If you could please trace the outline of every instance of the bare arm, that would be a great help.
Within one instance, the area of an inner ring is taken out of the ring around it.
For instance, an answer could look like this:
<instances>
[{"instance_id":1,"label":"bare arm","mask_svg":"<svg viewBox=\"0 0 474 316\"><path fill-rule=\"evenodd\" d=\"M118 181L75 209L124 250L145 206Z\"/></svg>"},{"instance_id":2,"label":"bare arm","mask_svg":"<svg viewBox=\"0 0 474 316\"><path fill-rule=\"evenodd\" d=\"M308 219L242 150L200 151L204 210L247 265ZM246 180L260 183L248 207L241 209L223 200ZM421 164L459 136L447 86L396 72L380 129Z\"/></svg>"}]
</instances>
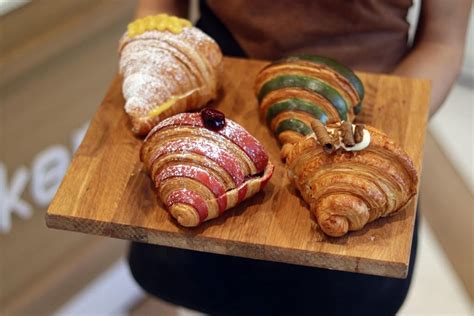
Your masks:
<instances>
[{"instance_id":1,"label":"bare arm","mask_svg":"<svg viewBox=\"0 0 474 316\"><path fill-rule=\"evenodd\" d=\"M434 114L442 104L446 98L460 71L462 64L466 32L471 6L471 0L459 0L455 1L435 0L424 0L422 4L417 34L415 40L415 44L412 50L401 62L394 71L395 74L429 79L432 81L432 89L430 109L430 117Z\"/></svg>"},{"instance_id":2,"label":"bare arm","mask_svg":"<svg viewBox=\"0 0 474 316\"><path fill-rule=\"evenodd\" d=\"M165 13L181 17L187 18L188 16L189 1L185 0L139 0L135 14L135 17L138 18L144 17L149 15L153 15L161 13Z\"/></svg>"}]
</instances>

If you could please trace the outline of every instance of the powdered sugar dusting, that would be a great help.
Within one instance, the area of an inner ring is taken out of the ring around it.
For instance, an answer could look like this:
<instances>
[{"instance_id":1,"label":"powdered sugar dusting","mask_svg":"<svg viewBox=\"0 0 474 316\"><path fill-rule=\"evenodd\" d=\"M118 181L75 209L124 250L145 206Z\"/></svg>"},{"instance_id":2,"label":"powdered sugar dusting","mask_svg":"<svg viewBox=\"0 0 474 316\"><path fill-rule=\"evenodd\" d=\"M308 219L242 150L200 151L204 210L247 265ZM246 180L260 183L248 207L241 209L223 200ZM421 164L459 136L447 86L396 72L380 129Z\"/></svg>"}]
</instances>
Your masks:
<instances>
[{"instance_id":1,"label":"powdered sugar dusting","mask_svg":"<svg viewBox=\"0 0 474 316\"><path fill-rule=\"evenodd\" d=\"M156 186L159 186L161 182L169 178L178 177L186 177L200 182L206 186L217 197L225 193L225 189L223 185L219 181L219 180L209 173L206 169L201 166L197 166L186 164L179 163L181 164L172 164L168 165L159 173L155 179Z\"/></svg>"},{"instance_id":2,"label":"powdered sugar dusting","mask_svg":"<svg viewBox=\"0 0 474 316\"><path fill-rule=\"evenodd\" d=\"M243 127L231 120L226 118L226 123L225 127L217 132L215 132L229 139L242 149L253 162L258 172L263 171L268 162L268 156L260 142L244 129ZM152 136L153 134L166 127L175 125L179 126L184 125L188 125L205 128L201 118L200 113L182 113L173 116L159 123L149 134L147 138Z\"/></svg>"},{"instance_id":3,"label":"powdered sugar dusting","mask_svg":"<svg viewBox=\"0 0 474 316\"><path fill-rule=\"evenodd\" d=\"M159 104L171 97L170 82L162 80L156 80L156 78L148 75L139 73L128 76L124 79L123 86L123 93L126 100L125 109L126 113L139 113L145 115L153 108L155 104Z\"/></svg>"},{"instance_id":4,"label":"powdered sugar dusting","mask_svg":"<svg viewBox=\"0 0 474 316\"><path fill-rule=\"evenodd\" d=\"M149 31L129 39L125 34L121 41L121 56L119 64L119 72L124 75L123 88L123 94L126 100L125 108L126 112L132 115L146 116L152 109L168 100L171 96L195 89L197 84L209 84L209 71L217 71L202 64L204 59L213 66L221 62L222 57L219 50L205 49L209 42L215 43L211 38L201 31L193 27L185 27L181 33L177 34L167 31ZM199 72L207 72L201 76L206 79L203 83L196 79ZM192 76L189 75L189 63L196 64L197 68L191 69ZM188 65L183 64L183 53L188 59ZM178 44L182 49L173 49L174 44ZM216 57L215 50L219 53Z\"/></svg>"},{"instance_id":5,"label":"powdered sugar dusting","mask_svg":"<svg viewBox=\"0 0 474 316\"><path fill-rule=\"evenodd\" d=\"M193 152L205 156L219 164L219 166L226 170L233 179L236 185L241 184L244 180L245 175L241 169L240 164L231 152L224 148L219 147L217 144L205 138L189 138L177 139L171 140L170 142L166 142L160 145L159 149L156 149L154 159L159 159L160 156L170 153Z\"/></svg>"}]
</instances>

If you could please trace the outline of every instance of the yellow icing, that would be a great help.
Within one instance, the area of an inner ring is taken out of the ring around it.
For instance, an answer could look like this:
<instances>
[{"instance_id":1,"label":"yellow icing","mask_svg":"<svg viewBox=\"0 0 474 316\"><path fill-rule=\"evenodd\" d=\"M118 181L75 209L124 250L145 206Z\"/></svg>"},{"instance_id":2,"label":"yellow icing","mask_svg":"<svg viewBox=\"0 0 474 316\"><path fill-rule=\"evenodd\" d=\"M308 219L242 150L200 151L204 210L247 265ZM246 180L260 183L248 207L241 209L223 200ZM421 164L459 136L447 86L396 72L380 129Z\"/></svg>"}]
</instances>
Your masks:
<instances>
[{"instance_id":1,"label":"yellow icing","mask_svg":"<svg viewBox=\"0 0 474 316\"><path fill-rule=\"evenodd\" d=\"M149 111L148 115L151 117L157 116L159 115L166 110L173 106L178 99L178 98L179 97L173 96L166 101L150 111Z\"/></svg>"},{"instance_id":2,"label":"yellow icing","mask_svg":"<svg viewBox=\"0 0 474 316\"><path fill-rule=\"evenodd\" d=\"M173 33L178 34L182 32L184 28L193 26L189 20L188 20L165 14L160 14L153 16L149 16L136 20L128 25L127 33L130 38L142 34L147 31L155 30L162 31L168 31Z\"/></svg>"}]
</instances>

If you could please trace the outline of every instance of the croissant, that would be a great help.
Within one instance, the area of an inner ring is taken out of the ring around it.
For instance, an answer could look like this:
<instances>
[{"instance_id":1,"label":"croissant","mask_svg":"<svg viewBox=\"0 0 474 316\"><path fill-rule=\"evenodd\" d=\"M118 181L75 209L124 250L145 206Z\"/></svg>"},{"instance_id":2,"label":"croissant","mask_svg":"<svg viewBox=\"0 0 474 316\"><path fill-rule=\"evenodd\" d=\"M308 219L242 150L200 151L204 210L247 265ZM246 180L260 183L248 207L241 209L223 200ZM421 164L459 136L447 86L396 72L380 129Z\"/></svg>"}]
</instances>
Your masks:
<instances>
[{"instance_id":1,"label":"croissant","mask_svg":"<svg viewBox=\"0 0 474 316\"><path fill-rule=\"evenodd\" d=\"M197 28L193 27L189 21L163 14L155 16L149 16L130 23L127 31L120 40L119 51L120 56L119 71L123 77L122 93L126 100L125 109L131 120L132 130L135 134L145 135L161 120L174 114L203 107L208 101L216 98L219 85L219 78L221 71L222 54L219 47L215 41Z\"/></svg>"},{"instance_id":2,"label":"croissant","mask_svg":"<svg viewBox=\"0 0 474 316\"><path fill-rule=\"evenodd\" d=\"M414 165L408 155L382 132L372 127L365 127L363 141L350 148L341 143L334 152L328 154L313 134L294 144L286 156L286 161L290 180L297 188L315 216L319 227L328 235L337 237L345 234L349 231L360 230L368 223L391 214L399 210L416 194L418 178ZM341 125L331 125L334 131L339 129Z\"/></svg>"},{"instance_id":3,"label":"croissant","mask_svg":"<svg viewBox=\"0 0 474 316\"><path fill-rule=\"evenodd\" d=\"M217 217L225 211L262 190L271 177L274 168L261 144L242 127L229 119L225 119L224 115L218 111L206 108L200 113L181 113L164 120L155 127L146 138L140 152L141 159L154 183L158 197L167 207L172 215L181 225L189 227L196 226L203 222Z\"/></svg>"},{"instance_id":4,"label":"croissant","mask_svg":"<svg viewBox=\"0 0 474 316\"><path fill-rule=\"evenodd\" d=\"M335 123L342 120L352 122L356 114L360 112L364 95L364 88L362 82L350 69L331 59L320 56L301 55L289 57L272 63L261 70L256 79L255 90L259 103L261 115L282 144L296 142L313 132L310 127L311 121L317 119L324 123Z\"/></svg>"}]
</instances>

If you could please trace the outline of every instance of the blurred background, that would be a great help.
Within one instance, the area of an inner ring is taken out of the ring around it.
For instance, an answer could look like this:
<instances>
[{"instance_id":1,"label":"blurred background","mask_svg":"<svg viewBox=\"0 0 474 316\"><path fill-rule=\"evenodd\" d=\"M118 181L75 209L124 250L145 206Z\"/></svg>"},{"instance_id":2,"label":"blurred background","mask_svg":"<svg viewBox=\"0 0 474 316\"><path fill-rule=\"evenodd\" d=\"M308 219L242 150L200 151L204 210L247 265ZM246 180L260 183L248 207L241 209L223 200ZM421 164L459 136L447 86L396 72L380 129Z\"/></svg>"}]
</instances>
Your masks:
<instances>
[{"instance_id":1,"label":"blurred background","mask_svg":"<svg viewBox=\"0 0 474 316\"><path fill-rule=\"evenodd\" d=\"M117 70L117 41L132 18L136 2L129 0L37 0L33 1L0 0L0 315L189 315L193 312L172 306L147 296L133 281L125 261L127 245L125 241L47 229L44 222L45 212L88 125ZM418 259L412 289L399 315L422 315L445 314L469 315L474 312L474 214L473 128L474 80L474 27L472 11L469 32L462 72L446 103L431 121L426 138L420 200L422 219ZM419 4L416 0L408 18L415 26ZM193 20L198 16L197 6L194 0L190 13Z\"/></svg>"}]
</instances>

